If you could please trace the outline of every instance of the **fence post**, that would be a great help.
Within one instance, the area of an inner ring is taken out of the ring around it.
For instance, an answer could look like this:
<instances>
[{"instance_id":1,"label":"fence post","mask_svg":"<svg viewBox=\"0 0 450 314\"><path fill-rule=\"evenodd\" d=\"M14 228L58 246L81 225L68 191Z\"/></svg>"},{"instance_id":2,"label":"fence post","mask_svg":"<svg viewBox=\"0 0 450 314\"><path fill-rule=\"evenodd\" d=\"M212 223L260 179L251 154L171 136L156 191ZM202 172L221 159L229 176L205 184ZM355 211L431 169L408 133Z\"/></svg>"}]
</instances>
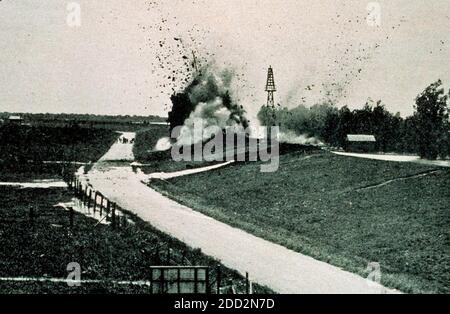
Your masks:
<instances>
[{"instance_id":1,"label":"fence post","mask_svg":"<svg viewBox=\"0 0 450 314\"><path fill-rule=\"evenodd\" d=\"M77 193L77 180L75 175L73 178L73 186L72 186L74 194L76 195Z\"/></svg>"},{"instance_id":2,"label":"fence post","mask_svg":"<svg viewBox=\"0 0 450 314\"><path fill-rule=\"evenodd\" d=\"M96 211L97 201L98 192L96 191L95 190L94 197L94 205L93 209L94 215Z\"/></svg>"},{"instance_id":3,"label":"fence post","mask_svg":"<svg viewBox=\"0 0 450 314\"><path fill-rule=\"evenodd\" d=\"M102 194L100 194L101 201L100 202L100 216L102 216L103 212L103 202L104 198Z\"/></svg>"},{"instance_id":4,"label":"fence post","mask_svg":"<svg viewBox=\"0 0 450 314\"><path fill-rule=\"evenodd\" d=\"M89 203L88 194L88 187L87 184L83 193L84 197L84 204L88 204Z\"/></svg>"},{"instance_id":5,"label":"fence post","mask_svg":"<svg viewBox=\"0 0 450 314\"><path fill-rule=\"evenodd\" d=\"M88 202L87 206L88 208L89 209L91 205L92 197L92 189L89 189Z\"/></svg>"},{"instance_id":6,"label":"fence post","mask_svg":"<svg viewBox=\"0 0 450 314\"><path fill-rule=\"evenodd\" d=\"M194 293L197 294L198 292L198 268L196 268L198 267L194 268Z\"/></svg>"},{"instance_id":7,"label":"fence post","mask_svg":"<svg viewBox=\"0 0 450 314\"><path fill-rule=\"evenodd\" d=\"M88 192L84 190L83 187L82 183L80 183L80 192L82 200L83 205L85 205L87 196L85 193L86 192Z\"/></svg>"},{"instance_id":8,"label":"fence post","mask_svg":"<svg viewBox=\"0 0 450 314\"><path fill-rule=\"evenodd\" d=\"M81 182L77 183L79 184L78 189L78 194L81 199L81 201L83 201L83 197L82 184Z\"/></svg>"},{"instance_id":9,"label":"fence post","mask_svg":"<svg viewBox=\"0 0 450 314\"><path fill-rule=\"evenodd\" d=\"M207 267L205 271L205 275L206 279L205 277L206 285L206 294L211 294L211 289L209 277L209 267Z\"/></svg>"},{"instance_id":10,"label":"fence post","mask_svg":"<svg viewBox=\"0 0 450 314\"><path fill-rule=\"evenodd\" d=\"M150 278L150 294L153 294L153 269L151 269Z\"/></svg>"},{"instance_id":11,"label":"fence post","mask_svg":"<svg viewBox=\"0 0 450 314\"><path fill-rule=\"evenodd\" d=\"M220 294L221 282L221 267L220 263L217 267L217 294Z\"/></svg>"},{"instance_id":12,"label":"fence post","mask_svg":"<svg viewBox=\"0 0 450 314\"><path fill-rule=\"evenodd\" d=\"M179 267L177 270L177 293L180 294L181 294L181 271Z\"/></svg>"},{"instance_id":13,"label":"fence post","mask_svg":"<svg viewBox=\"0 0 450 314\"><path fill-rule=\"evenodd\" d=\"M112 214L111 212L112 224L112 225L115 230L116 225L115 227L116 221L116 203L113 203L112 206Z\"/></svg>"},{"instance_id":14,"label":"fence post","mask_svg":"<svg viewBox=\"0 0 450 314\"><path fill-rule=\"evenodd\" d=\"M249 276L248 272L246 272L246 280L245 278L246 282L246 287L245 285L246 289L246 294L249 294L250 292Z\"/></svg>"},{"instance_id":15,"label":"fence post","mask_svg":"<svg viewBox=\"0 0 450 314\"><path fill-rule=\"evenodd\" d=\"M165 294L164 285L164 269L161 269L160 272L160 288L161 294Z\"/></svg>"},{"instance_id":16,"label":"fence post","mask_svg":"<svg viewBox=\"0 0 450 314\"><path fill-rule=\"evenodd\" d=\"M229 279L229 286L231 286L232 294L237 294L236 289L236 288L235 284L234 284L232 279Z\"/></svg>"}]
</instances>

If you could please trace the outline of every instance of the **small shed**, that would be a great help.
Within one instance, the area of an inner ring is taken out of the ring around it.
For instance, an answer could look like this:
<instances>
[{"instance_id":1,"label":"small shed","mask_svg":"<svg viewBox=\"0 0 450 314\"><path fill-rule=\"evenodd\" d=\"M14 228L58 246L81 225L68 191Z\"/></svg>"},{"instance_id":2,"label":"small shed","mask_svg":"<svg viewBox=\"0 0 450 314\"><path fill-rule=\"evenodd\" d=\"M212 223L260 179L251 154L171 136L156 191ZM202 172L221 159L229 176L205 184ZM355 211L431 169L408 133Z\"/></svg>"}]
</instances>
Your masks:
<instances>
[{"instance_id":1,"label":"small shed","mask_svg":"<svg viewBox=\"0 0 450 314\"><path fill-rule=\"evenodd\" d=\"M374 135L360 134L348 134L346 137L345 148L344 146L345 151L352 152L357 152L361 153L370 152L374 152L376 149L376 139Z\"/></svg>"},{"instance_id":2,"label":"small shed","mask_svg":"<svg viewBox=\"0 0 450 314\"><path fill-rule=\"evenodd\" d=\"M23 121L22 117L17 115L13 115L9 116L9 117L7 121L8 124L15 125L21 125Z\"/></svg>"}]
</instances>

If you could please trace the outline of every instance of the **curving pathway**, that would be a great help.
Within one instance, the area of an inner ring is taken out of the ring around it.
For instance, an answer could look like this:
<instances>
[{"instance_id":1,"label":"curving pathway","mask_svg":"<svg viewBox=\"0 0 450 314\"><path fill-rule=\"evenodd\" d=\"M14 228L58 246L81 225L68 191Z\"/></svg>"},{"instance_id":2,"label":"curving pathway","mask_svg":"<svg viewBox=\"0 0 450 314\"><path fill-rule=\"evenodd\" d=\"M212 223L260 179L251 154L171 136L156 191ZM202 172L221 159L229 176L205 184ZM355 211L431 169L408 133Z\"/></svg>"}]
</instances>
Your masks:
<instances>
[{"instance_id":1,"label":"curving pathway","mask_svg":"<svg viewBox=\"0 0 450 314\"><path fill-rule=\"evenodd\" d=\"M96 189L100 191L111 200L117 203L122 207L134 213L160 230L175 237L193 247L201 248L204 253L218 259L225 265L242 273L249 272L251 279L260 284L265 285L280 293L395 293L398 291L387 289L376 283L371 282L359 276L341 269L257 237L188 208L162 195L144 184L141 176L133 172L129 165L121 166L111 162L117 160L132 160L132 145L123 144L116 142L109 151L92 169L85 178ZM132 138L134 134L125 135Z\"/></svg>"}]
</instances>

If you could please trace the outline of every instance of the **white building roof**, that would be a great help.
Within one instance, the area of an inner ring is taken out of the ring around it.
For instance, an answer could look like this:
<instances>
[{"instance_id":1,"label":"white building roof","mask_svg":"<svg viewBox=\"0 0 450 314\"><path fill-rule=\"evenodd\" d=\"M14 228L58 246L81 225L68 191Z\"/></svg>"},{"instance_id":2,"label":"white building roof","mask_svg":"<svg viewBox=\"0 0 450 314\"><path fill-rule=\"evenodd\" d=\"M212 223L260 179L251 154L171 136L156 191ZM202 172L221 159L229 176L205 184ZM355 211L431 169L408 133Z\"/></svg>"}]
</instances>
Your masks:
<instances>
[{"instance_id":1,"label":"white building roof","mask_svg":"<svg viewBox=\"0 0 450 314\"><path fill-rule=\"evenodd\" d=\"M347 137L347 141L352 142L376 142L376 140L374 135L356 134L348 134Z\"/></svg>"}]
</instances>

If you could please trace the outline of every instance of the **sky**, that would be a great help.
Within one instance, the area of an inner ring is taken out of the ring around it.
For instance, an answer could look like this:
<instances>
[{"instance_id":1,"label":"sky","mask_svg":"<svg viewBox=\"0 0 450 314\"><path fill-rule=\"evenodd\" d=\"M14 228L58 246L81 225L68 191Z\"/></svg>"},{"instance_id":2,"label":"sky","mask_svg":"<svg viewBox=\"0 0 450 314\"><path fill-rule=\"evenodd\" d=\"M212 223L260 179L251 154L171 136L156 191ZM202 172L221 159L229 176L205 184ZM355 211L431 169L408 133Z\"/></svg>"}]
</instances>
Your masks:
<instances>
[{"instance_id":1,"label":"sky","mask_svg":"<svg viewBox=\"0 0 450 314\"><path fill-rule=\"evenodd\" d=\"M390 0L373 2L362 0L179 0L154 1L134 0L84 0L74 1L52 0L2 0L0 6L0 111L148 115L155 114L165 116L170 108L170 95L182 90L192 76L194 54L199 66L210 66L219 71L225 69L234 73L231 93L235 100L243 105L251 120L267 98L264 90L268 65L273 66L277 90L274 101L290 108L303 104L308 105L330 100L338 106L347 105L351 108L361 108L369 99L382 101L390 111L408 115L412 113L415 97L431 83L441 78L447 90L450 86L450 0ZM80 6L80 27L70 26L66 20L74 14L72 2Z\"/></svg>"}]
</instances>

